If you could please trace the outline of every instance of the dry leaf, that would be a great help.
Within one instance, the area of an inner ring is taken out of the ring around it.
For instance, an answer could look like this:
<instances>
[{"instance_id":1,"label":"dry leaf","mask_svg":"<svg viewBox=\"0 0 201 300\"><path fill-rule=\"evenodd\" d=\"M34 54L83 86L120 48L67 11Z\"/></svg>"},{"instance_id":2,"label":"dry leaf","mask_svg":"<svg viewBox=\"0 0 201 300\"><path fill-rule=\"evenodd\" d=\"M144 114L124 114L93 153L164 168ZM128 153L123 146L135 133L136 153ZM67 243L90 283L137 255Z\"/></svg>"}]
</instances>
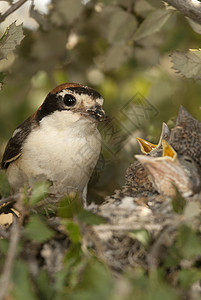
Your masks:
<instances>
[{"instance_id":1,"label":"dry leaf","mask_svg":"<svg viewBox=\"0 0 201 300\"><path fill-rule=\"evenodd\" d=\"M191 49L187 52L184 52L174 51L172 55L173 68L178 71L187 78L191 78L196 80L201 79L201 51L200 49L196 50L195 49Z\"/></svg>"},{"instance_id":2,"label":"dry leaf","mask_svg":"<svg viewBox=\"0 0 201 300\"><path fill-rule=\"evenodd\" d=\"M25 36L24 37L23 31L22 24L17 26L16 23L17 22L14 22L7 28L5 33L1 39L0 42L0 59L6 59L9 53L15 50L16 46L20 45L21 42Z\"/></svg>"}]
</instances>

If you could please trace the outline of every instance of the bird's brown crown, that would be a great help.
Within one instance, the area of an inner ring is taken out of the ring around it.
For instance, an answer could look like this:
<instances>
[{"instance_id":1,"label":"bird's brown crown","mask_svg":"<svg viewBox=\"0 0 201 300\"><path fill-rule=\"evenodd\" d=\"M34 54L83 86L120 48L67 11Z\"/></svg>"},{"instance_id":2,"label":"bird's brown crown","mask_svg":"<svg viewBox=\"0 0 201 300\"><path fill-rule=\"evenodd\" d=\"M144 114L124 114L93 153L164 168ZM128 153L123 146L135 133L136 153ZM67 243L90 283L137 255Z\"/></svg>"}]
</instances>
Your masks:
<instances>
[{"instance_id":1,"label":"bird's brown crown","mask_svg":"<svg viewBox=\"0 0 201 300\"><path fill-rule=\"evenodd\" d=\"M76 83L64 83L62 84L61 84L56 87L49 93L54 94L55 94L65 89L77 87L88 88L87 86L84 86L80 84Z\"/></svg>"},{"instance_id":2,"label":"bird's brown crown","mask_svg":"<svg viewBox=\"0 0 201 300\"><path fill-rule=\"evenodd\" d=\"M87 95L91 97L95 100L96 99L102 98L102 97L98 92L91 88L90 87L75 83L64 83L59 85L50 92L50 94L55 95L64 90L68 90L80 95L83 94Z\"/></svg>"}]
</instances>

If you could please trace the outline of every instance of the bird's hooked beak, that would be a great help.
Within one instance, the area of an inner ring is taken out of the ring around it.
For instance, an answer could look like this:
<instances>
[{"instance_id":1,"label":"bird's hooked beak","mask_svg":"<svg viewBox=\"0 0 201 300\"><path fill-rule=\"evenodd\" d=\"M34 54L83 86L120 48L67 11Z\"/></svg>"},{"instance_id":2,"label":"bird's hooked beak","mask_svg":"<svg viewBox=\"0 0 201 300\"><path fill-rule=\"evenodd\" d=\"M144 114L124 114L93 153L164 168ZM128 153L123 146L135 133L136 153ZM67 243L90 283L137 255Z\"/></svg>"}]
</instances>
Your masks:
<instances>
[{"instance_id":1,"label":"bird's hooked beak","mask_svg":"<svg viewBox=\"0 0 201 300\"><path fill-rule=\"evenodd\" d=\"M102 106L97 104L92 108L88 109L87 111L90 115L91 117L100 122L103 121L107 121L109 118L110 117L106 116L105 112L102 107Z\"/></svg>"}]
</instances>

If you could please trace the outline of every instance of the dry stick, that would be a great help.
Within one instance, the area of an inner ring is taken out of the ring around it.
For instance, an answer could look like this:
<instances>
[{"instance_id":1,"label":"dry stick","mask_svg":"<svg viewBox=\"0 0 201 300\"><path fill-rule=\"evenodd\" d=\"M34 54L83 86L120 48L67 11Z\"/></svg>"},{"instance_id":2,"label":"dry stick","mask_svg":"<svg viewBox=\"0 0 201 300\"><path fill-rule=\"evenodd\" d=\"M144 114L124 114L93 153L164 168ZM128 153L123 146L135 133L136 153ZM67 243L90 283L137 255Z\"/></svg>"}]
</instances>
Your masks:
<instances>
[{"instance_id":1,"label":"dry stick","mask_svg":"<svg viewBox=\"0 0 201 300\"><path fill-rule=\"evenodd\" d=\"M0 300L4 300L6 296L7 291L10 283L10 279L12 271L14 260L16 255L17 247L20 236L20 227L21 222L18 221L20 220L15 217L14 217L10 235L10 242L9 247L6 258L4 266L0 280Z\"/></svg>"},{"instance_id":2,"label":"dry stick","mask_svg":"<svg viewBox=\"0 0 201 300\"><path fill-rule=\"evenodd\" d=\"M0 15L0 23L2 22L11 14L25 3L27 0L19 0L19 1L15 3L10 7L9 8L4 14Z\"/></svg>"},{"instance_id":3,"label":"dry stick","mask_svg":"<svg viewBox=\"0 0 201 300\"><path fill-rule=\"evenodd\" d=\"M171 225L167 225L167 227L162 230L150 250L147 258L149 267L149 271L151 271L155 270L158 266L159 261L161 256L161 250L162 246L166 246L166 248L168 248L172 242L175 237L175 236L177 233L176 228L177 230L179 221L175 223L177 224Z\"/></svg>"},{"instance_id":4,"label":"dry stick","mask_svg":"<svg viewBox=\"0 0 201 300\"><path fill-rule=\"evenodd\" d=\"M4 238L8 238L9 236L8 232L0 225L0 236Z\"/></svg>"},{"instance_id":5,"label":"dry stick","mask_svg":"<svg viewBox=\"0 0 201 300\"><path fill-rule=\"evenodd\" d=\"M16 201L19 197L19 194L14 194L16 195L12 195L8 197L0 199L0 206L2 206L2 205L7 203Z\"/></svg>"},{"instance_id":6,"label":"dry stick","mask_svg":"<svg viewBox=\"0 0 201 300\"><path fill-rule=\"evenodd\" d=\"M201 24L201 4L199 1L185 0L165 0L165 2L172 6L181 12L183 15L188 17L193 20L199 24Z\"/></svg>"}]
</instances>

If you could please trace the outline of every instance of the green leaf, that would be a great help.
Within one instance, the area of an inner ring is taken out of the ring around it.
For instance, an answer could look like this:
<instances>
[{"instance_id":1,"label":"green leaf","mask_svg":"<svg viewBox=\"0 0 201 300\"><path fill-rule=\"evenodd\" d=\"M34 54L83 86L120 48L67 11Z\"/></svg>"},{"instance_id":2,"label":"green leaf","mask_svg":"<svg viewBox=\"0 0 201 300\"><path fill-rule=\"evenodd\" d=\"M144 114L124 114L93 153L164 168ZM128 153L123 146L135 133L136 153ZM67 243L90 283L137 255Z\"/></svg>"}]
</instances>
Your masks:
<instances>
[{"instance_id":1,"label":"green leaf","mask_svg":"<svg viewBox=\"0 0 201 300\"><path fill-rule=\"evenodd\" d=\"M55 285L54 287L57 292L61 291L64 287L64 290L67 284L70 288L71 288L77 285L77 284L80 280L80 275L86 264L89 258L83 253L81 243L70 243L68 250L65 256L65 258L63 262L64 268L58 272L57 271L57 275L55 278ZM60 297L57 299L64 299L66 298Z\"/></svg>"},{"instance_id":2,"label":"green leaf","mask_svg":"<svg viewBox=\"0 0 201 300\"><path fill-rule=\"evenodd\" d=\"M15 262L13 274L12 275L12 279L13 283L12 290L13 299L18 300L28 300L26 299L32 300L36 300L37 298L33 293L33 287L31 286L31 282L28 270L28 265L24 262L22 260L18 260Z\"/></svg>"},{"instance_id":3,"label":"green leaf","mask_svg":"<svg viewBox=\"0 0 201 300\"><path fill-rule=\"evenodd\" d=\"M142 228L143 229L138 229L130 231L128 234L128 236L130 236L132 238L137 240L141 243L146 247L151 243L151 236L150 234L146 229Z\"/></svg>"},{"instance_id":4,"label":"green leaf","mask_svg":"<svg viewBox=\"0 0 201 300\"><path fill-rule=\"evenodd\" d=\"M8 197L10 194L10 186L7 179L5 172L0 172L0 196L4 197Z\"/></svg>"},{"instance_id":5,"label":"green leaf","mask_svg":"<svg viewBox=\"0 0 201 300\"><path fill-rule=\"evenodd\" d=\"M82 250L82 245L79 243L75 244L71 243L69 247L66 255L64 261L64 267L58 275L56 279L57 281L55 285L57 290L61 290L61 286L66 286L66 283L71 288L76 286L80 281L80 276L82 273L83 269L84 269L89 258L85 255L84 254Z\"/></svg>"},{"instance_id":6,"label":"green leaf","mask_svg":"<svg viewBox=\"0 0 201 300\"><path fill-rule=\"evenodd\" d=\"M63 222L62 222L66 227L70 240L74 243L80 243L81 241L81 235L80 230L78 225L71 221L67 220L63 220Z\"/></svg>"},{"instance_id":7,"label":"green leaf","mask_svg":"<svg viewBox=\"0 0 201 300\"><path fill-rule=\"evenodd\" d=\"M164 3L160 1L156 0L146 0L146 2L147 2L151 5L156 8L164 8Z\"/></svg>"},{"instance_id":8,"label":"green leaf","mask_svg":"<svg viewBox=\"0 0 201 300\"><path fill-rule=\"evenodd\" d=\"M65 219L66 218L71 218L75 215L76 215L81 211L83 210L82 203L81 204L81 200L76 193L73 197L67 196L59 202L58 208L59 214L60 217Z\"/></svg>"},{"instance_id":9,"label":"green leaf","mask_svg":"<svg viewBox=\"0 0 201 300\"><path fill-rule=\"evenodd\" d=\"M82 260L84 260L84 257L83 252L81 246L81 244L77 243L71 243L66 254L65 259L66 265L70 268L74 266ZM70 272L72 271L70 270L69 270Z\"/></svg>"},{"instance_id":10,"label":"green leaf","mask_svg":"<svg viewBox=\"0 0 201 300\"><path fill-rule=\"evenodd\" d=\"M201 280L201 270L195 269L196 268L193 268L189 269L183 269L178 271L178 280L181 285L186 288L190 288L190 286L194 283L199 280Z\"/></svg>"},{"instance_id":11,"label":"green leaf","mask_svg":"<svg viewBox=\"0 0 201 300\"><path fill-rule=\"evenodd\" d=\"M33 206L37 203L45 198L48 193L48 191L50 184L47 182L38 182L34 185L33 190L33 191L29 200L30 205Z\"/></svg>"},{"instance_id":12,"label":"green leaf","mask_svg":"<svg viewBox=\"0 0 201 300\"><path fill-rule=\"evenodd\" d=\"M9 245L9 241L5 239L0 239L0 248L1 254L2 254L6 255L8 251Z\"/></svg>"},{"instance_id":13,"label":"green leaf","mask_svg":"<svg viewBox=\"0 0 201 300\"><path fill-rule=\"evenodd\" d=\"M23 31L22 24L17 26L15 22L14 21L6 30L6 31L0 41L0 59L4 59L7 58L8 54L13 51L15 50L16 46L20 45L21 42L25 36L23 35Z\"/></svg>"},{"instance_id":14,"label":"green leaf","mask_svg":"<svg viewBox=\"0 0 201 300\"><path fill-rule=\"evenodd\" d=\"M64 219L66 226L71 223L70 227L72 224L74 224L65 219L71 219L75 216L77 217L80 222L90 225L96 225L101 224L106 222L106 220L101 217L96 215L89 211L83 209L80 199L76 196L73 198L66 196L59 204L59 216Z\"/></svg>"},{"instance_id":15,"label":"green leaf","mask_svg":"<svg viewBox=\"0 0 201 300\"><path fill-rule=\"evenodd\" d=\"M189 259L193 258L201 253L201 242L197 235L195 231L193 231L190 227L186 225L182 225L179 230L178 239L177 237L177 242L179 249L182 254L184 258Z\"/></svg>"},{"instance_id":16,"label":"green leaf","mask_svg":"<svg viewBox=\"0 0 201 300\"><path fill-rule=\"evenodd\" d=\"M164 260L164 265L166 268L177 267L181 260L181 254L178 248L175 244L172 244L172 245L168 247L168 256L167 254Z\"/></svg>"},{"instance_id":17,"label":"green leaf","mask_svg":"<svg viewBox=\"0 0 201 300\"><path fill-rule=\"evenodd\" d=\"M79 0L59 0L61 1L54 0L52 3L53 9L51 13L51 20L58 26L62 24L64 25L64 21L68 24L73 22L77 19L78 19L83 10L83 5L81 1Z\"/></svg>"},{"instance_id":18,"label":"green leaf","mask_svg":"<svg viewBox=\"0 0 201 300\"><path fill-rule=\"evenodd\" d=\"M187 201L183 198L181 194L176 187L175 185L176 196L172 199L172 206L174 211L179 214L182 214L186 205Z\"/></svg>"},{"instance_id":19,"label":"green leaf","mask_svg":"<svg viewBox=\"0 0 201 300\"><path fill-rule=\"evenodd\" d=\"M174 51L171 57L172 59L173 64L173 68L178 71L187 78L191 78L196 80L201 79L201 49L191 49L187 52L184 52Z\"/></svg>"},{"instance_id":20,"label":"green leaf","mask_svg":"<svg viewBox=\"0 0 201 300\"><path fill-rule=\"evenodd\" d=\"M1 90L4 82L3 81L5 77L5 74L1 72L0 73L0 90Z\"/></svg>"},{"instance_id":21,"label":"green leaf","mask_svg":"<svg viewBox=\"0 0 201 300\"><path fill-rule=\"evenodd\" d=\"M5 78L5 74L1 72L0 73L0 83L3 83L3 79Z\"/></svg>"},{"instance_id":22,"label":"green leaf","mask_svg":"<svg viewBox=\"0 0 201 300\"><path fill-rule=\"evenodd\" d=\"M136 14L142 16L142 17L146 17L150 12L155 10L158 9L164 9L164 3L160 1L156 0L139 0L141 1L137 1L135 5L135 10Z\"/></svg>"},{"instance_id":23,"label":"green leaf","mask_svg":"<svg viewBox=\"0 0 201 300\"><path fill-rule=\"evenodd\" d=\"M136 41L146 37L160 31L161 29L174 13L174 10L170 9L159 9L152 12L150 13L140 26L135 33L133 38Z\"/></svg>"},{"instance_id":24,"label":"green leaf","mask_svg":"<svg viewBox=\"0 0 201 300\"><path fill-rule=\"evenodd\" d=\"M187 17L186 18L188 22L192 28L196 33L201 34L201 25L191 19Z\"/></svg>"},{"instance_id":25,"label":"green leaf","mask_svg":"<svg viewBox=\"0 0 201 300\"><path fill-rule=\"evenodd\" d=\"M106 223L106 220L104 218L94 214L94 213L91 212L86 210L82 210L82 211L78 213L77 217L80 222L90 225L97 225Z\"/></svg>"},{"instance_id":26,"label":"green leaf","mask_svg":"<svg viewBox=\"0 0 201 300\"><path fill-rule=\"evenodd\" d=\"M99 66L107 71L108 70L110 70L118 68L122 66L131 56L133 52L133 50L131 46L122 44L124 45L114 45L110 47L107 51L104 56L98 57L96 61Z\"/></svg>"},{"instance_id":27,"label":"green leaf","mask_svg":"<svg viewBox=\"0 0 201 300\"><path fill-rule=\"evenodd\" d=\"M127 12L116 6L111 6L113 7L108 6L110 7L106 7L104 14L105 14L105 19L109 20L109 22L106 33L108 41L111 43L125 41L129 40L132 36L137 27L137 21L135 17L131 14Z\"/></svg>"},{"instance_id":28,"label":"green leaf","mask_svg":"<svg viewBox=\"0 0 201 300\"><path fill-rule=\"evenodd\" d=\"M158 282L156 282L156 278L153 278L153 282L152 280L150 280L148 288L148 292L145 295L145 299L150 300L152 299L157 300L162 300L160 299L167 300L178 300L178 292L171 286L167 284L163 281L163 282L158 280ZM152 272L154 272L153 270Z\"/></svg>"},{"instance_id":29,"label":"green leaf","mask_svg":"<svg viewBox=\"0 0 201 300\"><path fill-rule=\"evenodd\" d=\"M38 293L40 297L40 299L45 299L49 300L51 299L55 299L54 294L55 293L54 286L52 284L51 279L50 279L46 270L42 269L38 275L36 277L36 284L38 291Z\"/></svg>"},{"instance_id":30,"label":"green leaf","mask_svg":"<svg viewBox=\"0 0 201 300\"><path fill-rule=\"evenodd\" d=\"M37 242L41 243L46 241L54 236L54 231L48 227L46 223L37 215L32 215L30 218L30 219L24 230L24 235L31 240Z\"/></svg>"},{"instance_id":31,"label":"green leaf","mask_svg":"<svg viewBox=\"0 0 201 300\"><path fill-rule=\"evenodd\" d=\"M94 300L111 299L110 294L111 296L112 286L113 288L112 278L106 266L105 266L100 262L95 259L91 259L85 267L86 268L82 271L82 275L81 277L78 285L77 286L70 295L66 296L69 300ZM66 299L64 295L63 299Z\"/></svg>"}]
</instances>

